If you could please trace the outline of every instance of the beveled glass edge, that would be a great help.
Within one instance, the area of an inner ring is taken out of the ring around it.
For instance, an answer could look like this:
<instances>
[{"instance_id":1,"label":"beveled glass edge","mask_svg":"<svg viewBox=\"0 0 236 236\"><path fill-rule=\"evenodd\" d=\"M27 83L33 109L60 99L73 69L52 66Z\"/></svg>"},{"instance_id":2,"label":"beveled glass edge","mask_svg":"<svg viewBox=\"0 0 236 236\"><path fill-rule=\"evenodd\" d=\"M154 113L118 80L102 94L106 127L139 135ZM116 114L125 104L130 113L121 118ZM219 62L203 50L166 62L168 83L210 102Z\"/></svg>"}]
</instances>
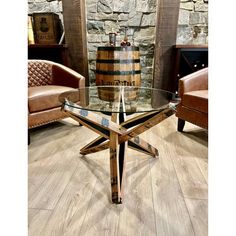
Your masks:
<instances>
[{"instance_id":1,"label":"beveled glass edge","mask_svg":"<svg viewBox=\"0 0 236 236\"><path fill-rule=\"evenodd\" d=\"M155 91L160 92L164 94L169 94L172 98L167 104L161 107L149 109L142 110L138 111L130 112L126 112L126 114L134 114L148 112L154 111L163 110L167 108L171 108L171 109L175 110L175 104L179 103L177 99L175 101L174 97L176 95L172 92L166 90L154 88L147 87L133 86L124 86L120 85L122 86L87 86L82 88L74 89L67 91L67 93L71 91L71 92L75 92L75 90L79 91L82 90L87 90L101 88L131 88L135 89L134 92L136 89L138 90ZM121 113L121 111L103 111L100 109L96 109L84 107L78 108L77 106L73 108L84 110L96 112L99 112L110 115L110 114L115 113ZM178 102L177 103L174 103L174 101ZM108 102L107 100L106 102Z\"/></svg>"}]
</instances>

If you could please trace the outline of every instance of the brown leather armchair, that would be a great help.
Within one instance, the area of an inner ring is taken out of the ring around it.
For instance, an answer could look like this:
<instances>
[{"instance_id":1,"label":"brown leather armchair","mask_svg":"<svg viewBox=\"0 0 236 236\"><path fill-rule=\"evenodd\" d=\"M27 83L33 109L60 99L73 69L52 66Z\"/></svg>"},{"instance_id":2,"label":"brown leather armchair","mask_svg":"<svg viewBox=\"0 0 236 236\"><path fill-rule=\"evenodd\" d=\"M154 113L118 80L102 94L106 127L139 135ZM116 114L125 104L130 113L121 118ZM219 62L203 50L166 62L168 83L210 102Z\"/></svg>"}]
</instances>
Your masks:
<instances>
[{"instance_id":1,"label":"brown leather armchair","mask_svg":"<svg viewBox=\"0 0 236 236\"><path fill-rule=\"evenodd\" d=\"M58 96L63 92L65 92L75 88L80 88L85 86L85 79L83 76L69 68L60 64L51 61L43 60L28 60L28 129L32 128L56 121L66 117L66 114L61 111L61 104L59 101ZM78 105L80 101L78 97Z\"/></svg>"},{"instance_id":2,"label":"brown leather armchair","mask_svg":"<svg viewBox=\"0 0 236 236\"><path fill-rule=\"evenodd\" d=\"M178 118L178 131L182 132L186 121L190 122L205 129L208 129L208 68L205 68L184 77L179 80L179 96L181 100L177 108L176 115Z\"/></svg>"}]
</instances>

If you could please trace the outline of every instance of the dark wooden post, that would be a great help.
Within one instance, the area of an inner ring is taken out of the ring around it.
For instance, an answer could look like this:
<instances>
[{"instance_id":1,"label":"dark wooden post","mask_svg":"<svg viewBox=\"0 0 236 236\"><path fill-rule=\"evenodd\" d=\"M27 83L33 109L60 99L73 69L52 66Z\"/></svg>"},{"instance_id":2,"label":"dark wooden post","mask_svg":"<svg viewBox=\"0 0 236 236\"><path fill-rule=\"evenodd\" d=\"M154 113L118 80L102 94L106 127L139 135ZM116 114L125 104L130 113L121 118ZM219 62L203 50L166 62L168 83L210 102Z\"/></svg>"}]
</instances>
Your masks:
<instances>
[{"instance_id":1,"label":"dark wooden post","mask_svg":"<svg viewBox=\"0 0 236 236\"><path fill-rule=\"evenodd\" d=\"M174 67L173 66L174 62L173 47L176 43L176 39L179 13L180 0L159 0L157 6L157 14L156 33L156 37L155 42L156 40L154 55L154 60L153 87L171 91L173 91L174 87L172 85L171 77L171 73Z\"/></svg>"},{"instance_id":2,"label":"dark wooden post","mask_svg":"<svg viewBox=\"0 0 236 236\"><path fill-rule=\"evenodd\" d=\"M87 39L86 34L87 36L86 25L86 17L85 0L62 0L65 35L66 44L68 45L68 63L70 67L82 75L86 78L86 86L89 86L88 59L87 50Z\"/></svg>"}]
</instances>

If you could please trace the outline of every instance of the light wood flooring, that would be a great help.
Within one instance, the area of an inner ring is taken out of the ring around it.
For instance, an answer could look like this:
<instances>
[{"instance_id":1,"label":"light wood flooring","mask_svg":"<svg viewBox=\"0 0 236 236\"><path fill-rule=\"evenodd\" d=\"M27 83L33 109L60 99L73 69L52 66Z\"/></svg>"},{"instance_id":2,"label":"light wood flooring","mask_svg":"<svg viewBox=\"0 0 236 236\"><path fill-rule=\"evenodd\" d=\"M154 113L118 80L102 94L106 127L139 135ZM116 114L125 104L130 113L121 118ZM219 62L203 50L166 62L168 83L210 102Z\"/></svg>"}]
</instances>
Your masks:
<instances>
[{"instance_id":1,"label":"light wood flooring","mask_svg":"<svg viewBox=\"0 0 236 236\"><path fill-rule=\"evenodd\" d=\"M68 118L63 121L32 130L31 131L31 143L28 148L28 156L29 160L28 169L28 222L29 236L115 236L150 236L154 235L161 236L206 236L208 232L208 132L187 122L183 134L176 131L177 119L174 115L157 125L140 136L159 150L160 158L156 159L128 148L127 155L126 173L123 204L119 205L112 204L110 195L109 154L108 150L85 156L79 155L79 149L98 136L94 132L82 126L78 126L76 122Z\"/></svg>"}]
</instances>

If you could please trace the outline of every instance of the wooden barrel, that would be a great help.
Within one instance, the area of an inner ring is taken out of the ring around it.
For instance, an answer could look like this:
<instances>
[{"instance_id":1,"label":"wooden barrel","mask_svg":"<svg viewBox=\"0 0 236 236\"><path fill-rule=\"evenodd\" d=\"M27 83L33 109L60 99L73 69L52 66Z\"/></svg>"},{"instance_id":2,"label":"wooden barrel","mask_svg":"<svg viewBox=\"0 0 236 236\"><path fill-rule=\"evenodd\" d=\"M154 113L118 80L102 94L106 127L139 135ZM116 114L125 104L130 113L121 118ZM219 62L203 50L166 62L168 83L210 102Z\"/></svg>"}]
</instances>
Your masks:
<instances>
[{"instance_id":1,"label":"wooden barrel","mask_svg":"<svg viewBox=\"0 0 236 236\"><path fill-rule=\"evenodd\" d=\"M121 85L122 86L140 86L141 81L141 77L140 56L139 47L131 46L126 47L98 47L97 53L96 66L96 86L117 86ZM111 90L105 89L99 89L99 95L100 99L108 101L113 101L114 99L113 94L115 93ZM130 93L129 98L130 100L134 100L136 96L134 91L133 93Z\"/></svg>"}]
</instances>

